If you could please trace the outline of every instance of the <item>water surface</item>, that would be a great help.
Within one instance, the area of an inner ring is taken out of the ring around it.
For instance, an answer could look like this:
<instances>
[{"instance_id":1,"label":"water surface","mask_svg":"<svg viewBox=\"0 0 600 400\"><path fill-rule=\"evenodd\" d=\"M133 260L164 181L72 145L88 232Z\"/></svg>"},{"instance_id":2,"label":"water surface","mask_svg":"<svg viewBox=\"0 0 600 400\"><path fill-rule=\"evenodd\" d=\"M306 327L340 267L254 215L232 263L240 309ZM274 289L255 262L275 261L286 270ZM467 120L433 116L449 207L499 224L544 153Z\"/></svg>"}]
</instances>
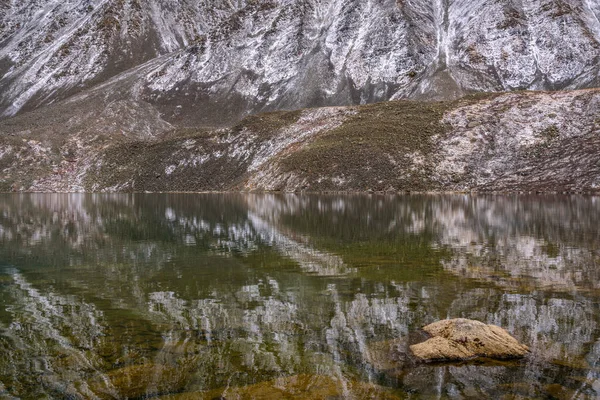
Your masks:
<instances>
[{"instance_id":1,"label":"water surface","mask_svg":"<svg viewBox=\"0 0 600 400\"><path fill-rule=\"evenodd\" d=\"M163 399L328 398L432 399L437 398L595 398L600 396L600 198L579 196L454 196L240 195L102 195L0 194L0 396L23 398L159 398ZM419 328L430 322L450 317L472 318L502 326L533 350L524 360L505 362L477 361L467 363L423 365L412 361L408 346L425 339Z\"/></svg>"}]
</instances>

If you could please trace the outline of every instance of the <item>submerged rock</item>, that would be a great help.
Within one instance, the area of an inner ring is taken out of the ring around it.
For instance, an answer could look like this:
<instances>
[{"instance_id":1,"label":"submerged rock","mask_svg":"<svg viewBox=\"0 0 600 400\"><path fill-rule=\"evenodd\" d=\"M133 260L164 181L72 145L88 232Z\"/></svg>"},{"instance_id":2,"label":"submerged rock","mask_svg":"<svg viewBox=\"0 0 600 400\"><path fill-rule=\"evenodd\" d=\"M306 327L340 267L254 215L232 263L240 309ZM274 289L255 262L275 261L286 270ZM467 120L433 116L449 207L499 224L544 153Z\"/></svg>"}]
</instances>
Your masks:
<instances>
[{"instance_id":1,"label":"submerged rock","mask_svg":"<svg viewBox=\"0 0 600 400\"><path fill-rule=\"evenodd\" d=\"M184 388L188 377L184 369L164 365L148 363L149 364L133 365L117 369L109 372L104 376L96 376L88 382L89 388L93 391L95 395L102 399L107 398L138 398L172 392L179 391Z\"/></svg>"},{"instance_id":2,"label":"submerged rock","mask_svg":"<svg viewBox=\"0 0 600 400\"><path fill-rule=\"evenodd\" d=\"M406 337L377 342L369 344L367 353L365 351L365 361L369 363L374 369L381 371L385 371L397 368L404 363L408 349L408 341Z\"/></svg>"},{"instance_id":3,"label":"submerged rock","mask_svg":"<svg viewBox=\"0 0 600 400\"><path fill-rule=\"evenodd\" d=\"M479 321L460 318L439 321L426 326L422 329L433 337L424 342L410 346L412 353L419 359L423 361L456 361L465 360L477 357L484 357L498 359L504 359L521 358L529 352L529 348L520 343L505 330L495 325L487 325Z\"/></svg>"},{"instance_id":4,"label":"submerged rock","mask_svg":"<svg viewBox=\"0 0 600 400\"><path fill-rule=\"evenodd\" d=\"M163 396L158 399L163 400L202 400L223 399L232 400L255 399L272 400L279 399L318 400L324 399L345 398L391 400L400 399L386 388L370 383L354 381L344 381L337 377L322 375L299 374L294 376L283 377L246 386L231 387L204 392L197 392L181 393Z\"/></svg>"}]
</instances>

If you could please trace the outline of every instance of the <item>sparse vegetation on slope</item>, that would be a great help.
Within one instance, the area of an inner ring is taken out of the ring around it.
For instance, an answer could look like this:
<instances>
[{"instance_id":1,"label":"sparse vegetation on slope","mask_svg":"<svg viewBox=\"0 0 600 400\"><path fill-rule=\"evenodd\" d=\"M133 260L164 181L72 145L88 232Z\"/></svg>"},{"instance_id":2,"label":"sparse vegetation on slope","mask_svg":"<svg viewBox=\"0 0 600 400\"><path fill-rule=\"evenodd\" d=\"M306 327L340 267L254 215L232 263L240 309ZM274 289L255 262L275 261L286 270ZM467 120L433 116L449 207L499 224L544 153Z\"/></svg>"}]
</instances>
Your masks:
<instances>
[{"instance_id":1,"label":"sparse vegetation on slope","mask_svg":"<svg viewBox=\"0 0 600 400\"><path fill-rule=\"evenodd\" d=\"M472 95L452 102L393 101L362 106L319 108L261 114L248 117L232 127L214 130L169 125L148 103L110 101L100 107L85 107L81 104L57 105L50 113L63 112L62 118L47 118L44 110L0 122L0 189L7 191L390 191L539 191L597 192L600 187L600 164L596 161L600 150L600 125L596 122L600 111L600 89L559 93L529 92Z\"/></svg>"}]
</instances>

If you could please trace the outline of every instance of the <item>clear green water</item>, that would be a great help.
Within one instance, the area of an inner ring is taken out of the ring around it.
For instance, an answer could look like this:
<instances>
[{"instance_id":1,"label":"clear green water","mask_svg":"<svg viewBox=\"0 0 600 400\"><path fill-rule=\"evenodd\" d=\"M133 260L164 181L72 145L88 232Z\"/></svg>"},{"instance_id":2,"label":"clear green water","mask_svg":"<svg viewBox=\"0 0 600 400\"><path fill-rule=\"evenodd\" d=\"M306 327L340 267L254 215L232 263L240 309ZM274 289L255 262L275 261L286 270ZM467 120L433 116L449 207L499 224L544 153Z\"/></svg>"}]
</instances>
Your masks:
<instances>
[{"instance_id":1,"label":"clear green water","mask_svg":"<svg viewBox=\"0 0 600 400\"><path fill-rule=\"evenodd\" d=\"M600 394L600 198L548 196L443 196L149 195L5 195L0 195L0 398L159 398L166 399L387 398L597 398ZM446 317L466 317L500 325L533 349L530 355L521 361L425 365L413 362L407 346L423 340L419 327Z\"/></svg>"}]
</instances>

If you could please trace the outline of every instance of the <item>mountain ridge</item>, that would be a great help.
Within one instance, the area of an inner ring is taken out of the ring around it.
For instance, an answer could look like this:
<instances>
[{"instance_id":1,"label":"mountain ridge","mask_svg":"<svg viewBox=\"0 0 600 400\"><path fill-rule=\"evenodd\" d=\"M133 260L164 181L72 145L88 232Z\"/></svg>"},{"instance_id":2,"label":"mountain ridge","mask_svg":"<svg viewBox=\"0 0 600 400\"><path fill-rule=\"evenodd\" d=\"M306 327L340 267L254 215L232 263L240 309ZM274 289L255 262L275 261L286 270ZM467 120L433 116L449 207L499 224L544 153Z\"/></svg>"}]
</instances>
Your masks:
<instances>
[{"instance_id":1,"label":"mountain ridge","mask_svg":"<svg viewBox=\"0 0 600 400\"><path fill-rule=\"evenodd\" d=\"M0 17L0 113L5 117L59 101L124 75L133 77L128 98L146 101L160 109L168 119L183 119L190 125L226 125L258 112L319 106L364 104L392 99L453 99L472 92L489 91L576 89L598 86L600 46L600 6L588 0L509 0L363 1L353 0L219 1L208 3L124 0L32 0L5 2Z\"/></svg>"},{"instance_id":2,"label":"mountain ridge","mask_svg":"<svg viewBox=\"0 0 600 400\"><path fill-rule=\"evenodd\" d=\"M589 0L400 0L292 0L180 2L161 0L13 0L0 3L0 154L0 191L411 191L536 191L597 192L600 186L598 129L600 56L600 6Z\"/></svg>"}]
</instances>

